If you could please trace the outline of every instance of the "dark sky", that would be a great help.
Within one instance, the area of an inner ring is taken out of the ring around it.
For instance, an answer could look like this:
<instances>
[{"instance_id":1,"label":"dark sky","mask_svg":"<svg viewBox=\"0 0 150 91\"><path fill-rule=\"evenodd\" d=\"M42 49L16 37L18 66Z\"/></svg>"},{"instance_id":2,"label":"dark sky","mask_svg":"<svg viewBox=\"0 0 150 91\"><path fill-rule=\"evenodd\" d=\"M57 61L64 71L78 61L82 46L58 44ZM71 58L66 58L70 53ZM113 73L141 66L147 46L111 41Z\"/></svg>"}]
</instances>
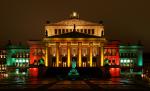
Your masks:
<instances>
[{"instance_id":1,"label":"dark sky","mask_svg":"<svg viewBox=\"0 0 150 91\"><path fill-rule=\"evenodd\" d=\"M0 0L0 40L1 44L8 41L10 39L16 41L24 41L24 42L30 39L39 39L42 37L42 33L44 30L44 23L48 20L52 22L55 22L64 19L68 18L70 13L73 11L75 11L79 12L81 20L82 19L98 22L98 21L102 20L104 21L105 29L105 34L108 40L109 39L115 39L120 40L124 42L131 42L135 43L139 40L141 40L144 45L145 49L146 52L150 51L150 41L149 43L150 35L150 0Z\"/></svg>"}]
</instances>

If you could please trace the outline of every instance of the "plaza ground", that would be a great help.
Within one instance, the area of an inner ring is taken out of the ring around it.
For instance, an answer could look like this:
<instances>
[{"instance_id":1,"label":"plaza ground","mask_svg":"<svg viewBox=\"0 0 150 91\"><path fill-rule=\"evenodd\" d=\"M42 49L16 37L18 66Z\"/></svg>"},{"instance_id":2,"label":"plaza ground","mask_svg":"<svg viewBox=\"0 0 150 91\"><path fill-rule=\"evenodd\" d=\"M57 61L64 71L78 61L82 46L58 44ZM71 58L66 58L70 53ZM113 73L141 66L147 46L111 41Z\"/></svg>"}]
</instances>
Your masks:
<instances>
[{"instance_id":1,"label":"plaza ground","mask_svg":"<svg viewBox=\"0 0 150 91\"><path fill-rule=\"evenodd\" d=\"M115 78L103 79L99 79L81 80L65 80L50 78L41 79L39 78L34 78L16 77L12 77L14 78L1 79L0 82L0 89L1 91L6 90L20 90L25 91L30 90L38 91L36 90L49 91L57 90L55 91L64 90L83 90L89 91L96 90L130 90L139 90L137 91L141 90L148 91L150 88L150 84L149 82L145 82L141 79L137 78L133 79L129 78Z\"/></svg>"}]
</instances>

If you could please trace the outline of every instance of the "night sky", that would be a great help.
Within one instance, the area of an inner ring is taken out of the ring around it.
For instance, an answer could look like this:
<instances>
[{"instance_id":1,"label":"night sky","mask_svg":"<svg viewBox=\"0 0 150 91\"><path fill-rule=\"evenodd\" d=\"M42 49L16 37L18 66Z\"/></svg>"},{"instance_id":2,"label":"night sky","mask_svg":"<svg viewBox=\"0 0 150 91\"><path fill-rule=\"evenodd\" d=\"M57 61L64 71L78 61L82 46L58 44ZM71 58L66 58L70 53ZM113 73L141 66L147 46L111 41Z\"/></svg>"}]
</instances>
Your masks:
<instances>
[{"instance_id":1,"label":"night sky","mask_svg":"<svg viewBox=\"0 0 150 91\"><path fill-rule=\"evenodd\" d=\"M150 37L150 0L0 0L0 41L2 45L10 39L14 41L22 41L24 44L27 40L34 39L41 39L42 35L44 31L44 25L47 20L51 22L56 22L60 20L67 19L72 11L76 11L80 14L80 18L83 19L91 21L98 22L101 20L103 20L105 28L105 34L107 39L116 40L120 40L123 42L128 42L135 43L139 40L141 40L144 46L145 53L146 52L150 52L150 43L149 41Z\"/></svg>"}]
</instances>

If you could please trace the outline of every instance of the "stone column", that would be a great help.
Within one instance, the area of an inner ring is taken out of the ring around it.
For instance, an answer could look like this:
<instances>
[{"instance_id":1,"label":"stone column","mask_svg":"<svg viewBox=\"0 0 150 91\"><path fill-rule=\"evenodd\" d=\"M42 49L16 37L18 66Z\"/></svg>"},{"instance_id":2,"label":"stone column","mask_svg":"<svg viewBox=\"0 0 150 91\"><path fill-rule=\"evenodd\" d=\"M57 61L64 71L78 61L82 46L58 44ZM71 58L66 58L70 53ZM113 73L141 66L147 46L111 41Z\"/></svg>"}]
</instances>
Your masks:
<instances>
[{"instance_id":1,"label":"stone column","mask_svg":"<svg viewBox=\"0 0 150 91\"><path fill-rule=\"evenodd\" d=\"M70 47L71 43L69 43L71 42L67 43L67 62L69 68L70 66Z\"/></svg>"},{"instance_id":2,"label":"stone column","mask_svg":"<svg viewBox=\"0 0 150 91\"><path fill-rule=\"evenodd\" d=\"M45 57L45 65L47 68L48 64L48 46L46 46L46 49L45 54L46 52Z\"/></svg>"},{"instance_id":3,"label":"stone column","mask_svg":"<svg viewBox=\"0 0 150 91\"><path fill-rule=\"evenodd\" d=\"M45 48L45 66L48 67L48 54L49 56L48 50L49 52L48 48L48 46L49 48L48 43L46 43Z\"/></svg>"},{"instance_id":4,"label":"stone column","mask_svg":"<svg viewBox=\"0 0 150 91\"><path fill-rule=\"evenodd\" d=\"M89 45L90 45L90 67L92 67L92 63L93 55L93 43L91 41Z\"/></svg>"},{"instance_id":5,"label":"stone column","mask_svg":"<svg viewBox=\"0 0 150 91\"><path fill-rule=\"evenodd\" d=\"M56 45L56 67L59 67L59 42L57 42Z\"/></svg>"},{"instance_id":6,"label":"stone column","mask_svg":"<svg viewBox=\"0 0 150 91\"><path fill-rule=\"evenodd\" d=\"M101 46L101 66L105 65L104 64L104 48L102 44Z\"/></svg>"},{"instance_id":7,"label":"stone column","mask_svg":"<svg viewBox=\"0 0 150 91\"><path fill-rule=\"evenodd\" d=\"M82 63L81 52L81 47L82 43L80 43L82 42L78 43L78 53L79 57L78 55L79 59L79 66L80 68Z\"/></svg>"}]
</instances>

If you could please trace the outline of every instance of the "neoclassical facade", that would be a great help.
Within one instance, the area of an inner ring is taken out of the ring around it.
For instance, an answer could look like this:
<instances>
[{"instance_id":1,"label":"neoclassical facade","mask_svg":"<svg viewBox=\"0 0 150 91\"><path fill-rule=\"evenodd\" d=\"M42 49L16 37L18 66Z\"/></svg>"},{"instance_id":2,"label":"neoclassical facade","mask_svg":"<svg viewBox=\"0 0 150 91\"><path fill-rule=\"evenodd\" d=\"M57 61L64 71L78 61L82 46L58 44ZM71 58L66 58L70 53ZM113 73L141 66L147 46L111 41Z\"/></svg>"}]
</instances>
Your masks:
<instances>
[{"instance_id":1,"label":"neoclassical facade","mask_svg":"<svg viewBox=\"0 0 150 91\"><path fill-rule=\"evenodd\" d=\"M100 23L95 23L79 19L79 17L77 13L75 12L73 12L69 19L54 23L49 23L45 25L45 37L43 38L42 45L41 43L42 42L38 41L39 43L35 42L36 41L30 41L30 44L33 46L34 43L38 43L35 46L40 47L40 44L41 44L41 48L43 47L42 51L46 50L45 51L43 54L43 58L45 61L45 66L54 67L70 67L73 59L76 61L77 68L78 67L99 67L104 65L104 56L103 51L106 40L104 37L104 26ZM31 65L33 61L34 62L35 59L31 60ZM31 51L33 50L31 47ZM33 54L32 52L31 55ZM43 45L44 43L44 47Z\"/></svg>"},{"instance_id":2,"label":"neoclassical facade","mask_svg":"<svg viewBox=\"0 0 150 91\"><path fill-rule=\"evenodd\" d=\"M110 67L115 68L127 68L131 69L137 68L141 68L143 64L142 53L143 46L138 44L134 45L123 45L118 41L112 41L106 40L105 36L104 35L105 31L102 22L98 23L86 21L79 18L79 15L75 12L73 12L70 16L70 18L57 22L53 23L48 21L45 25L45 35L42 40L32 40L28 41L28 42L30 46L30 65L38 65L41 63L45 65L47 67L71 67L72 63L72 60L75 60L76 62L77 67L102 67L106 65L108 63ZM128 55L129 53L129 56L121 56L124 55ZM39 62L39 61L43 61L44 62ZM137 56L132 56L135 55Z\"/></svg>"}]
</instances>

